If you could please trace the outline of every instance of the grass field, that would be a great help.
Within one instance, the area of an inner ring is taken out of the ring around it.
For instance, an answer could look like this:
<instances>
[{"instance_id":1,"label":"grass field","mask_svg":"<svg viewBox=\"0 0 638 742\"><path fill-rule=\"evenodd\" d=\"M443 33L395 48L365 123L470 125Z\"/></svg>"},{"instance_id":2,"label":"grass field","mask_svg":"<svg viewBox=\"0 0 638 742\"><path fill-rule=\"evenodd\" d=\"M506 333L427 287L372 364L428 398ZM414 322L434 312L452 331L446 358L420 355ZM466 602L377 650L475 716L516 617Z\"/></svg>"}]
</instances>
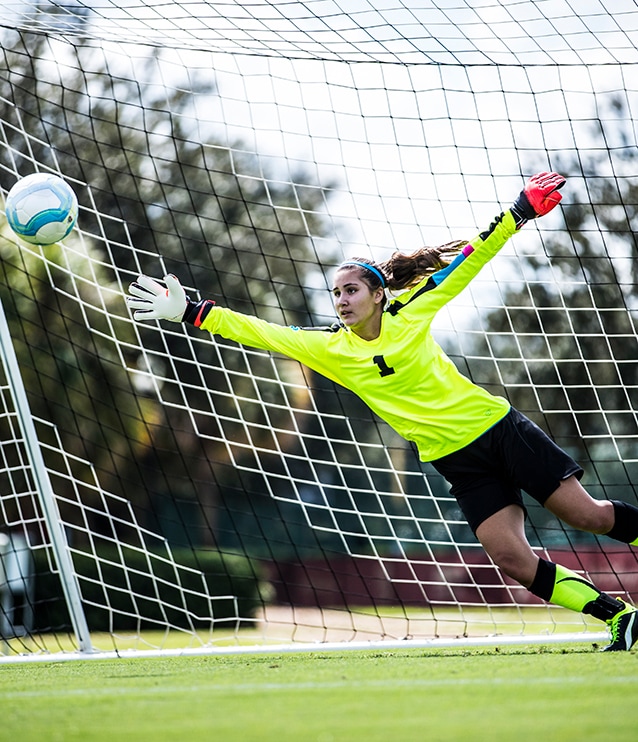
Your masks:
<instances>
[{"instance_id":1,"label":"grass field","mask_svg":"<svg viewBox=\"0 0 638 742\"><path fill-rule=\"evenodd\" d=\"M600 654L591 644L471 650L417 650L247 655L103 660L7 665L0 667L0 740L14 742L154 740L254 742L375 742L448 741L567 742L572 740L633 742L638 738L636 703L638 696L638 653Z\"/></svg>"}]
</instances>

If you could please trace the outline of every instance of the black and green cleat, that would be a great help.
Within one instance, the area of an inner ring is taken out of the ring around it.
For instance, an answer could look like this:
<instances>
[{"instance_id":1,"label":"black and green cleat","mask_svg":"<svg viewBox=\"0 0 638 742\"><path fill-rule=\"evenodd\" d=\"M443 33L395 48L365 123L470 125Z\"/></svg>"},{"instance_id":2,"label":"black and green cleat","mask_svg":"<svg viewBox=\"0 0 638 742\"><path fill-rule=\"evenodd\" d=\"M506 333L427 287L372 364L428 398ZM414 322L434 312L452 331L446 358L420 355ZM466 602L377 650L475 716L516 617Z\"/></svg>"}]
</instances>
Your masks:
<instances>
[{"instance_id":1,"label":"black and green cleat","mask_svg":"<svg viewBox=\"0 0 638 742\"><path fill-rule=\"evenodd\" d=\"M625 608L618 613L612 618L607 621L611 635L611 643L601 651L629 651L638 639L638 609L633 606L625 604Z\"/></svg>"}]
</instances>

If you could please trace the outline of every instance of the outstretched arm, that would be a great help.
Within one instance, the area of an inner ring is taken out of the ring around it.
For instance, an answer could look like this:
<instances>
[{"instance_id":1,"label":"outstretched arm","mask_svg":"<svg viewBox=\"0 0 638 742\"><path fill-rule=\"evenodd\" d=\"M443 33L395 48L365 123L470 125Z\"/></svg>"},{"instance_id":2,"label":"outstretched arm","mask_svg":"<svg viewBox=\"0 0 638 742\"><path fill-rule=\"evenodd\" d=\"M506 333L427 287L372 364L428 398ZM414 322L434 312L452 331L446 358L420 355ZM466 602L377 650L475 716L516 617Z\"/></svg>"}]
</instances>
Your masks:
<instances>
[{"instance_id":1,"label":"outstretched arm","mask_svg":"<svg viewBox=\"0 0 638 742\"><path fill-rule=\"evenodd\" d=\"M247 346L279 353L299 361L338 383L342 383L334 374L336 359L330 355L328 348L333 332L309 332L299 328L280 325L217 306L212 300L191 301L177 278L172 275L165 276L161 282L142 274L129 288L127 303L137 320L163 319L168 321L189 323L201 329Z\"/></svg>"},{"instance_id":2,"label":"outstretched arm","mask_svg":"<svg viewBox=\"0 0 638 742\"><path fill-rule=\"evenodd\" d=\"M558 191L565 185L566 179L558 173L541 172L530 178L509 211L514 218L516 232L529 221L547 214L560 203L562 196ZM475 250L474 244L478 240L472 240L461 252L450 265L433 274L432 279L435 285L439 284ZM504 215L502 213L490 226L487 230L480 234L479 238L482 242L486 241Z\"/></svg>"},{"instance_id":3,"label":"outstretched arm","mask_svg":"<svg viewBox=\"0 0 638 742\"><path fill-rule=\"evenodd\" d=\"M436 294L430 296L429 309L436 311L462 291L486 264L527 221L546 215L561 201L562 197L558 191L564 186L566 180L561 174L543 172L532 176L528 181L511 208L494 219L487 230L483 231L467 244L450 264L433 274L425 282L390 304L389 311L395 313L424 293L437 288Z\"/></svg>"}]
</instances>

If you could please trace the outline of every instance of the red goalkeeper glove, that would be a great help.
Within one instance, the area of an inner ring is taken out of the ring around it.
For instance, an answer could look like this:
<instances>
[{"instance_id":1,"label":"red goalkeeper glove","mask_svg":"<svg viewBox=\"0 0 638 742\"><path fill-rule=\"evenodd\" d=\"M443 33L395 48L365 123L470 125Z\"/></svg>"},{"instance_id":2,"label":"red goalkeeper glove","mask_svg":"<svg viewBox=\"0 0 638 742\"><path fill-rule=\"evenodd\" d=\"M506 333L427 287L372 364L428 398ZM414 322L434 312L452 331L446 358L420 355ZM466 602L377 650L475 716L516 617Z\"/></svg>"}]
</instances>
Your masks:
<instances>
[{"instance_id":1,"label":"red goalkeeper glove","mask_svg":"<svg viewBox=\"0 0 638 742\"><path fill-rule=\"evenodd\" d=\"M510 210L516 220L516 228L519 229L528 221L547 214L561 201L562 197L559 191L564 185L566 181L565 177L557 173L551 172L544 172L533 175L528 181Z\"/></svg>"}]
</instances>

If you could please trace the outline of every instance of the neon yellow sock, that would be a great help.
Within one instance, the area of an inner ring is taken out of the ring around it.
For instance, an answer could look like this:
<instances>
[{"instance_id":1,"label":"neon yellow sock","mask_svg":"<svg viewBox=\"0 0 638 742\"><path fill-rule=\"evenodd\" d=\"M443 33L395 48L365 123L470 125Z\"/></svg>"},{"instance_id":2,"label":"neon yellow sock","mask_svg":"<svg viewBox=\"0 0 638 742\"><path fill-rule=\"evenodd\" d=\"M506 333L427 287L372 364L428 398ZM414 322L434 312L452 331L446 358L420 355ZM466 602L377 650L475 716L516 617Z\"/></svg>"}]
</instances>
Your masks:
<instances>
[{"instance_id":1,"label":"neon yellow sock","mask_svg":"<svg viewBox=\"0 0 638 742\"><path fill-rule=\"evenodd\" d=\"M581 613L587 605L597 600L601 593L597 588L584 578L570 570L562 566L557 564L555 582L551 597L549 602Z\"/></svg>"}]
</instances>

